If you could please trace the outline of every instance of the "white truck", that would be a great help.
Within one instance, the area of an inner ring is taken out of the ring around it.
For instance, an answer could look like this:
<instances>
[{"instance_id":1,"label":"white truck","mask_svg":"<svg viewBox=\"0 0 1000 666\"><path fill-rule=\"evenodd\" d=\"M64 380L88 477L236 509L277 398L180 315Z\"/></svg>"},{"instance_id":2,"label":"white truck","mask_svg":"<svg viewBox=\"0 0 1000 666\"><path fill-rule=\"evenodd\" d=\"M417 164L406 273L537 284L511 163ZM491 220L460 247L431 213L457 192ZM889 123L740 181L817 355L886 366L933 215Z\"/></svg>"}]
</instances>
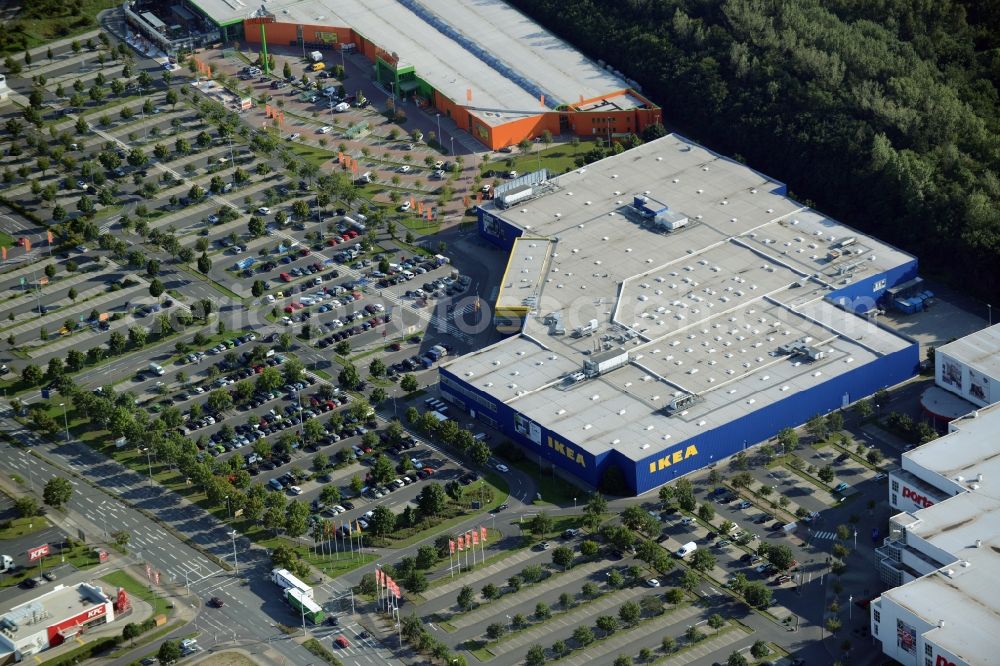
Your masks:
<instances>
[{"instance_id":1,"label":"white truck","mask_svg":"<svg viewBox=\"0 0 1000 666\"><path fill-rule=\"evenodd\" d=\"M13 571L16 567L16 566L12 557L8 555L0 555L0 573L8 573Z\"/></svg>"},{"instance_id":2,"label":"white truck","mask_svg":"<svg viewBox=\"0 0 1000 666\"><path fill-rule=\"evenodd\" d=\"M312 51L309 55L310 59L313 63L322 62L324 57L320 51Z\"/></svg>"},{"instance_id":3,"label":"white truck","mask_svg":"<svg viewBox=\"0 0 1000 666\"><path fill-rule=\"evenodd\" d=\"M149 371L158 376L164 376L165 372L164 368L158 364L154 362L149 364Z\"/></svg>"},{"instance_id":4,"label":"white truck","mask_svg":"<svg viewBox=\"0 0 1000 666\"><path fill-rule=\"evenodd\" d=\"M342 102L333 107L333 112L340 113L348 111L351 105L346 102Z\"/></svg>"}]
</instances>

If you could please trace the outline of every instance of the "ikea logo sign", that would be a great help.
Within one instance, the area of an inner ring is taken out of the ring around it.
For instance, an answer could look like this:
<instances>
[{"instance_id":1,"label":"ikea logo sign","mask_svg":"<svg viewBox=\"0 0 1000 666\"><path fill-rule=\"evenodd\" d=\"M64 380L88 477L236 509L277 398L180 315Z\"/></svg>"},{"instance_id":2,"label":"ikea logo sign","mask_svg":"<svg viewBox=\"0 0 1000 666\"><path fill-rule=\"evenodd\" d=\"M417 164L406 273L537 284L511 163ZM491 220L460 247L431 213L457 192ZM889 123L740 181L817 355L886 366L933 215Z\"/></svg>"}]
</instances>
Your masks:
<instances>
[{"instance_id":1,"label":"ikea logo sign","mask_svg":"<svg viewBox=\"0 0 1000 666\"><path fill-rule=\"evenodd\" d=\"M551 436L548 436L546 442L548 447L552 449L557 453L565 456L568 460L573 462L584 468L586 467L586 461L582 454L571 447L555 439Z\"/></svg>"},{"instance_id":2,"label":"ikea logo sign","mask_svg":"<svg viewBox=\"0 0 1000 666\"><path fill-rule=\"evenodd\" d=\"M651 474L663 470L680 463L699 454L695 445L688 445L684 450L678 449L672 452L668 452L660 458L649 463L649 471Z\"/></svg>"}]
</instances>

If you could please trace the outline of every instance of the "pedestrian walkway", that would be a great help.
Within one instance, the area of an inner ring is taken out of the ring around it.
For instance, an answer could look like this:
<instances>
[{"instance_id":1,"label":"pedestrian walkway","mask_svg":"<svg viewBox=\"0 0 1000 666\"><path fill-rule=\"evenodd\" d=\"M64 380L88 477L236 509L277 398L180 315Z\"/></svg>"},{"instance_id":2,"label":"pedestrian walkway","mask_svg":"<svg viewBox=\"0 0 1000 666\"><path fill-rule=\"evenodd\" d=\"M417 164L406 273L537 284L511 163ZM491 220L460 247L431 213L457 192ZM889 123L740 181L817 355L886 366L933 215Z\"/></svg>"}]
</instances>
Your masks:
<instances>
[{"instance_id":1,"label":"pedestrian walkway","mask_svg":"<svg viewBox=\"0 0 1000 666\"><path fill-rule=\"evenodd\" d=\"M554 590L567 589L574 583L591 575L607 565L602 561L580 565L563 574L555 574L539 584L523 588L518 592L508 594L495 601L483 604L479 608L451 619L450 623L457 628L464 628L488 621L492 618L501 617L508 610L523 604L528 600Z\"/></svg>"},{"instance_id":2,"label":"pedestrian walkway","mask_svg":"<svg viewBox=\"0 0 1000 666\"><path fill-rule=\"evenodd\" d=\"M809 538L814 539L831 540L836 538L836 533L833 531L816 531L808 530Z\"/></svg>"},{"instance_id":3,"label":"pedestrian walkway","mask_svg":"<svg viewBox=\"0 0 1000 666\"><path fill-rule=\"evenodd\" d=\"M507 557L484 568L477 568L463 575L459 575L445 583L432 587L420 594L426 602L456 592L469 583L468 574L475 572L477 579L485 579L524 562L531 558L534 554L530 549L526 548L511 556Z\"/></svg>"}]
</instances>

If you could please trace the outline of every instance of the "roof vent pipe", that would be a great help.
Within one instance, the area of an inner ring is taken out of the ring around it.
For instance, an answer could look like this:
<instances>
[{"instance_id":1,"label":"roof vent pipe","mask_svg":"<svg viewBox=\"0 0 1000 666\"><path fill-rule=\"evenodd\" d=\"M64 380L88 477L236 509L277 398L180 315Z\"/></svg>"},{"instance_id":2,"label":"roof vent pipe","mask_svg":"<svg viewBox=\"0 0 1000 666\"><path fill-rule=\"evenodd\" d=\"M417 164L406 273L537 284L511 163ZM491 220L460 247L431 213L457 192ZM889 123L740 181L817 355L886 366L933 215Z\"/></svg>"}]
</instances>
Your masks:
<instances>
[{"instance_id":1,"label":"roof vent pipe","mask_svg":"<svg viewBox=\"0 0 1000 666\"><path fill-rule=\"evenodd\" d=\"M981 474L977 474L977 482L982 482L983 480L983 474L979 473Z\"/></svg>"},{"instance_id":2,"label":"roof vent pipe","mask_svg":"<svg viewBox=\"0 0 1000 666\"><path fill-rule=\"evenodd\" d=\"M975 546L977 549L982 547L982 541L981 539L977 539L975 542Z\"/></svg>"},{"instance_id":3,"label":"roof vent pipe","mask_svg":"<svg viewBox=\"0 0 1000 666\"><path fill-rule=\"evenodd\" d=\"M945 624L945 622L943 619L938 621L938 627L940 628L944 628Z\"/></svg>"}]
</instances>

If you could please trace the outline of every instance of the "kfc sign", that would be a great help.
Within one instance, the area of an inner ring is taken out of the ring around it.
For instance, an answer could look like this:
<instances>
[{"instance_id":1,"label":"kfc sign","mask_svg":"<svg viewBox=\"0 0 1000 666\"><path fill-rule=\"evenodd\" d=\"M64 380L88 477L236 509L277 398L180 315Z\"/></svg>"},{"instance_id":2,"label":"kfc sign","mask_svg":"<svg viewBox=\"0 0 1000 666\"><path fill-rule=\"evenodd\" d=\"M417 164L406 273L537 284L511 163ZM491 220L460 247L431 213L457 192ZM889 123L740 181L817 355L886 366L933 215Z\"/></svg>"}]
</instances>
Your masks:
<instances>
[{"instance_id":1,"label":"kfc sign","mask_svg":"<svg viewBox=\"0 0 1000 666\"><path fill-rule=\"evenodd\" d=\"M27 552L29 561L33 561L32 562L49 554L49 548L48 543L44 545L30 549Z\"/></svg>"},{"instance_id":2,"label":"kfc sign","mask_svg":"<svg viewBox=\"0 0 1000 666\"><path fill-rule=\"evenodd\" d=\"M931 506L935 503L927 497L916 492L904 486L902 492L903 498L909 499L915 504L921 507L926 508Z\"/></svg>"},{"instance_id":3,"label":"kfc sign","mask_svg":"<svg viewBox=\"0 0 1000 666\"><path fill-rule=\"evenodd\" d=\"M955 662L952 662L943 656L939 655L936 658L935 666L956 666Z\"/></svg>"},{"instance_id":4,"label":"kfc sign","mask_svg":"<svg viewBox=\"0 0 1000 666\"><path fill-rule=\"evenodd\" d=\"M104 615L106 609L104 603L87 611L86 612L84 621L88 621L96 617Z\"/></svg>"}]
</instances>

